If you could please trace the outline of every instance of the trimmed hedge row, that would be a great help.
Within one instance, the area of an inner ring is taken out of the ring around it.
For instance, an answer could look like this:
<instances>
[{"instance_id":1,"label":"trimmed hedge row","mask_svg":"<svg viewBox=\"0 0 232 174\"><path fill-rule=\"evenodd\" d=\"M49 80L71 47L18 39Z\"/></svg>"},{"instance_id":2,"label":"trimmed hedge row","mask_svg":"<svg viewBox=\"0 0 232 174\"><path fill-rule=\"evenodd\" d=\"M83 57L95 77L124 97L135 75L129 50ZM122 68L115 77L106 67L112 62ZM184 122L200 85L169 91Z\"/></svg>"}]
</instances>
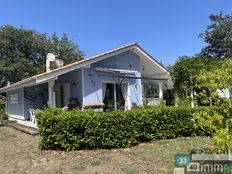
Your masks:
<instances>
[{"instance_id":1,"label":"trimmed hedge row","mask_svg":"<svg viewBox=\"0 0 232 174\"><path fill-rule=\"evenodd\" d=\"M5 109L5 101L2 99L0 99L0 109Z\"/></svg>"},{"instance_id":2,"label":"trimmed hedge row","mask_svg":"<svg viewBox=\"0 0 232 174\"><path fill-rule=\"evenodd\" d=\"M0 99L0 120L8 120L8 116L5 111L5 101L2 99Z\"/></svg>"},{"instance_id":3,"label":"trimmed hedge row","mask_svg":"<svg viewBox=\"0 0 232 174\"><path fill-rule=\"evenodd\" d=\"M148 107L144 108L140 108L132 110L124 111L119 110L108 112L80 111L76 110L70 111L63 111L60 109L48 109L42 112L40 112L36 115L40 132L40 149L74 150L90 148L105 148L126 147L138 144L138 143L145 142L157 139L164 139L175 138L179 136L211 135L212 131L210 130L200 130L194 128L192 119L193 113L203 111L211 113L215 112L215 109L211 107L198 107L194 108L186 107Z\"/></svg>"}]
</instances>

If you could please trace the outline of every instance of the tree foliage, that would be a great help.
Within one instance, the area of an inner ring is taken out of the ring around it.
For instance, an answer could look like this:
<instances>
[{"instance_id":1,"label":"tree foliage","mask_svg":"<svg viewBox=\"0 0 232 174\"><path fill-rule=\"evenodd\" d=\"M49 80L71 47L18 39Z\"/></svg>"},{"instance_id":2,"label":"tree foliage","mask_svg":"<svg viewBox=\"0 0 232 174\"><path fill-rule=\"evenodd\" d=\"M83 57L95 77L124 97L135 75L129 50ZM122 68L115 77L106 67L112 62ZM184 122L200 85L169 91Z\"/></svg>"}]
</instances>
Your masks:
<instances>
[{"instance_id":1,"label":"tree foliage","mask_svg":"<svg viewBox=\"0 0 232 174\"><path fill-rule=\"evenodd\" d=\"M194 65L199 65L198 63L196 64L196 58L192 58L187 56L183 56L179 58L174 65L170 67L170 71L174 84L175 91L178 92L179 96L183 97L186 96L186 90L190 89L193 85L193 83L192 79L197 72L196 66L195 68Z\"/></svg>"},{"instance_id":2,"label":"tree foliage","mask_svg":"<svg viewBox=\"0 0 232 174\"><path fill-rule=\"evenodd\" d=\"M192 91L195 87L195 84L196 78L200 72L201 71L204 69L206 70L213 69L213 66L214 68L216 64L218 65L220 64L220 60L214 60L202 57L194 57L182 56L177 60L175 64L169 67L170 73L172 77L172 79L174 83L174 87L175 91L180 98L184 98L189 96L189 92L192 88Z\"/></svg>"},{"instance_id":3,"label":"tree foliage","mask_svg":"<svg viewBox=\"0 0 232 174\"><path fill-rule=\"evenodd\" d=\"M209 17L211 21L211 24L207 26L205 32L200 34L199 36L204 39L204 40L207 44L205 48L202 49L201 54L202 55L206 57L213 58L231 58L232 56L232 15L225 15L221 12L220 14L216 15L212 15Z\"/></svg>"},{"instance_id":4,"label":"tree foliage","mask_svg":"<svg viewBox=\"0 0 232 174\"><path fill-rule=\"evenodd\" d=\"M231 70L232 63L232 59L226 59L228 60L224 60L220 66L215 67L215 69L211 70L211 71L203 69L199 74L196 80L197 80L196 87L201 89L201 91L199 94L202 99L204 99L203 103L208 103L210 102L210 98L214 99L214 100L217 105L222 101L222 97L221 99L218 94L218 90L224 91L222 90L227 89L231 89L232 87L232 68Z\"/></svg>"},{"instance_id":5,"label":"tree foliage","mask_svg":"<svg viewBox=\"0 0 232 174\"><path fill-rule=\"evenodd\" d=\"M214 100L214 105L218 107L219 113L214 113L217 114L213 117L208 117L208 119L201 119L203 118L207 118L207 113L200 113L195 115L195 120L198 120L198 125L215 126L213 119L216 118L217 120L217 127L216 132L214 136L215 144L217 145L220 152L226 152L229 148L232 149L232 141L231 136L229 129L231 128L232 114L231 110L232 106L232 102L230 98L223 97L219 95L219 90L223 92L226 89L231 89L232 87L232 59L224 60L221 66L217 66L215 69L206 71L207 70L202 70L196 79L196 88L200 89L198 95L198 96L202 101L204 103L209 103ZM210 118L211 122L207 121Z\"/></svg>"},{"instance_id":6,"label":"tree foliage","mask_svg":"<svg viewBox=\"0 0 232 174\"><path fill-rule=\"evenodd\" d=\"M221 13L217 15L210 15L211 24L208 25L204 33L201 33L200 36L207 43L206 47L202 49L201 53L193 57L183 56L178 59L175 64L170 67L170 73L172 77L174 84L175 93L177 94L179 98L184 99L189 98L191 90L198 90L195 86L196 78L200 71L205 70L206 72L215 69L222 64L224 58L228 58L232 57L232 15L225 15Z\"/></svg>"},{"instance_id":7,"label":"tree foliage","mask_svg":"<svg viewBox=\"0 0 232 174\"><path fill-rule=\"evenodd\" d=\"M78 45L68 38L67 34L63 34L63 35L60 39L55 33L50 37L46 34L41 34L34 30L29 30L21 28L16 28L9 25L4 26L0 27L0 86L5 86L8 82L13 83L18 81L41 72L45 71L45 61L47 53L51 52L60 57L64 59L65 64L70 63L83 58L83 53L79 50Z\"/></svg>"}]
</instances>

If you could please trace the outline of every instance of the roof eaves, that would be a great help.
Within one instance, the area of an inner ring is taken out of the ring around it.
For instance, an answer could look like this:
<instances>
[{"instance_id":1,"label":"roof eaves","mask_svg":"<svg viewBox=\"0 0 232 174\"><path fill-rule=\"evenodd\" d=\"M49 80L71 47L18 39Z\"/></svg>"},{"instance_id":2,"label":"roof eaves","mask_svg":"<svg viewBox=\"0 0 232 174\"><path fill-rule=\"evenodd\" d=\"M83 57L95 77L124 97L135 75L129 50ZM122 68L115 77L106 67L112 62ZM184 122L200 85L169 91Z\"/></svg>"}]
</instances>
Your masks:
<instances>
[{"instance_id":1,"label":"roof eaves","mask_svg":"<svg viewBox=\"0 0 232 174\"><path fill-rule=\"evenodd\" d=\"M0 92L4 92L10 89L11 87L12 89L20 85L22 85L35 79L37 78L35 76L31 76L33 77L30 77L26 79L24 79L18 82L12 84L4 87L2 88L0 88Z\"/></svg>"},{"instance_id":2,"label":"roof eaves","mask_svg":"<svg viewBox=\"0 0 232 174\"><path fill-rule=\"evenodd\" d=\"M36 79L45 75L48 75L54 72L56 72L64 69L67 68L84 63L88 62L92 60L94 60L106 55L117 52L118 51L131 47L136 46L138 46L136 42L132 42L132 43L122 46L118 48L113 49L103 53L96 55L92 57L81 60L67 65L61 67L50 71L39 74L36 75L20 81L12 84L8 86L6 86L2 88L0 88L0 92L5 92L3 91L7 90L11 88L14 88L18 86L28 82L32 80Z\"/></svg>"},{"instance_id":3,"label":"roof eaves","mask_svg":"<svg viewBox=\"0 0 232 174\"><path fill-rule=\"evenodd\" d=\"M167 71L169 70L163 65L159 62L151 55L140 46L136 43L135 43L137 47L145 53L150 57L159 65Z\"/></svg>"},{"instance_id":4,"label":"roof eaves","mask_svg":"<svg viewBox=\"0 0 232 174\"><path fill-rule=\"evenodd\" d=\"M53 72L54 72L70 67L83 63L99 58L103 56L111 53L116 52L123 49L136 45L138 44L135 42L132 43L128 44L118 48L113 49L103 53L93 56L89 58L83 59L73 63L66 65L56 69L52 70L48 72L46 72L36 75L36 77L38 77L49 74Z\"/></svg>"}]
</instances>

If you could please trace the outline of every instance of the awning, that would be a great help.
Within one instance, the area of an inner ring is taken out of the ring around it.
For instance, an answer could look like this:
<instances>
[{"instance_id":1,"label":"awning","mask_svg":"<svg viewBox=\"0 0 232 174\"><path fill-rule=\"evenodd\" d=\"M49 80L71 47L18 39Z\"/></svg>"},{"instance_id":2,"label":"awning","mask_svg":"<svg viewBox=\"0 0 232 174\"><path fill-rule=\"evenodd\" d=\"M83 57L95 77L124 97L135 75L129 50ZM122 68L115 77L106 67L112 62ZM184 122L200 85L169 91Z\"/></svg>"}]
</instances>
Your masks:
<instances>
[{"instance_id":1,"label":"awning","mask_svg":"<svg viewBox=\"0 0 232 174\"><path fill-rule=\"evenodd\" d=\"M97 71L104 72L113 73L126 74L135 75L137 71L132 70L120 69L111 68L99 67L94 67L93 69Z\"/></svg>"}]
</instances>

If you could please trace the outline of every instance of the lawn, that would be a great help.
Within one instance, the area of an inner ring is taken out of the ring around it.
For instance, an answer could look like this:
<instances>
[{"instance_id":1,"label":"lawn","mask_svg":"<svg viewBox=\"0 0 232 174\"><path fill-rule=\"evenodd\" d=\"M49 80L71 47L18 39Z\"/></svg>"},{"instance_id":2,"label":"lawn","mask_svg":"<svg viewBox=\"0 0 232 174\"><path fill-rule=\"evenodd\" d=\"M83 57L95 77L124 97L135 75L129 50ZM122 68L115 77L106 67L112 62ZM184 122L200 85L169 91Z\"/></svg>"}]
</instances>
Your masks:
<instances>
[{"instance_id":1,"label":"lawn","mask_svg":"<svg viewBox=\"0 0 232 174\"><path fill-rule=\"evenodd\" d=\"M174 163L174 158L175 154L189 153L194 148L204 148L212 146L212 142L209 138L205 137L183 138L179 138L171 140L163 140L140 144L134 147L122 149L102 150L86 150L66 152L58 151L42 151L38 149L39 136L34 137L5 126L6 127L0 127L0 174L19 174L23 173L44 174L48 173L51 174L55 173L60 174L64 173L67 174L72 173L95 174L99 173L100 174L118 174L123 173L127 174L160 173L173 173Z\"/></svg>"}]
</instances>

